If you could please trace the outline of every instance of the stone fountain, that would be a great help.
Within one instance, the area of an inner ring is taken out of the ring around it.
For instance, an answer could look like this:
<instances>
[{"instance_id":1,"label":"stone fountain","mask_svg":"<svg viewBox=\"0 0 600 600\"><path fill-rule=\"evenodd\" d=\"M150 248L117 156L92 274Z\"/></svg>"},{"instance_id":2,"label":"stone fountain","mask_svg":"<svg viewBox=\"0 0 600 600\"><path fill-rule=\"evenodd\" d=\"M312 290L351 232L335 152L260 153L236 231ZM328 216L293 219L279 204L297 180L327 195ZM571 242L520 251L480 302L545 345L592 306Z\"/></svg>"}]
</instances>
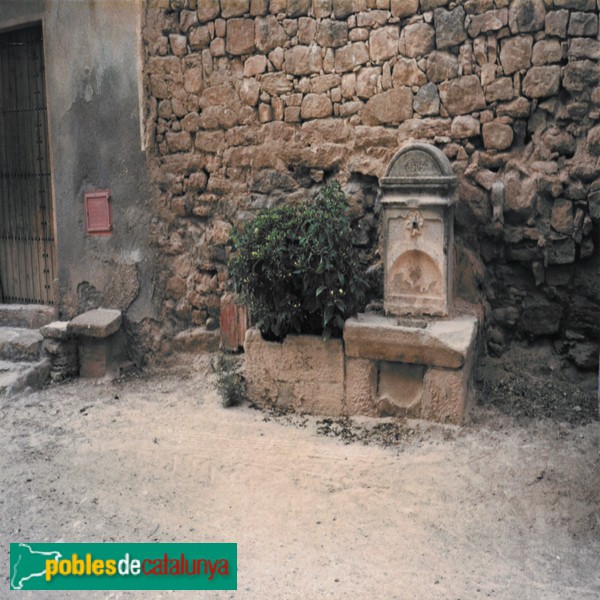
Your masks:
<instances>
[{"instance_id":1,"label":"stone fountain","mask_svg":"<svg viewBox=\"0 0 600 600\"><path fill-rule=\"evenodd\" d=\"M427 144L415 143L396 153L381 180L384 241L384 314L364 313L346 321L344 332L346 363L346 409L349 414L402 415L444 422L461 423L466 419L472 396L472 377L478 321L474 315L457 314L453 296L454 239L453 234L456 177L447 158L439 149Z\"/></svg>"}]
</instances>

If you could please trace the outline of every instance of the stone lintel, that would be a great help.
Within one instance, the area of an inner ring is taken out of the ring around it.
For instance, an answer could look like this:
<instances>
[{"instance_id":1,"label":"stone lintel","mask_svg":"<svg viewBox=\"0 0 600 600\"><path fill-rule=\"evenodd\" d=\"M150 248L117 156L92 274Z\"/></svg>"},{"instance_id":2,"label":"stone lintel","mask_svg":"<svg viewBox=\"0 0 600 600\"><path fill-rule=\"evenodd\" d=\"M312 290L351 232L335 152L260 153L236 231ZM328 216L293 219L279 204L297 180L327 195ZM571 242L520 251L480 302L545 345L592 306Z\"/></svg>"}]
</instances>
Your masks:
<instances>
[{"instance_id":1,"label":"stone lintel","mask_svg":"<svg viewBox=\"0 0 600 600\"><path fill-rule=\"evenodd\" d=\"M106 338L118 331L122 322L122 316L121 311L117 310L99 308L91 310L76 317L68 323L67 330L73 334L87 337L100 338Z\"/></svg>"},{"instance_id":2,"label":"stone lintel","mask_svg":"<svg viewBox=\"0 0 600 600\"><path fill-rule=\"evenodd\" d=\"M425 328L401 326L397 324L397 318L367 313L358 315L346 321L344 329L345 352L348 357L426 365L451 369L460 369L464 364L475 341L478 323L475 317L466 315L451 319L430 321Z\"/></svg>"}]
</instances>

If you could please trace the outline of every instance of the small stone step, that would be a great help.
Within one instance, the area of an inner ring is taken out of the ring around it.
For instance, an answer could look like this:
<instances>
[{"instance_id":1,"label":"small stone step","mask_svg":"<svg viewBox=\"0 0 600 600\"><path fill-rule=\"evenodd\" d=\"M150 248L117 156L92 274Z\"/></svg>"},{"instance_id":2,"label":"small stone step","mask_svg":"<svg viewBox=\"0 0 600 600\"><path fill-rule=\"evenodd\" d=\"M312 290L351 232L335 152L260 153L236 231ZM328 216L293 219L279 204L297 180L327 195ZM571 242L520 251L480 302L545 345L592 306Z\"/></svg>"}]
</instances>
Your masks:
<instances>
[{"instance_id":1,"label":"small stone step","mask_svg":"<svg viewBox=\"0 0 600 600\"><path fill-rule=\"evenodd\" d=\"M12 361L35 361L39 360L43 337L37 330L14 327L0 327L0 359Z\"/></svg>"},{"instance_id":2,"label":"small stone step","mask_svg":"<svg viewBox=\"0 0 600 600\"><path fill-rule=\"evenodd\" d=\"M50 370L50 362L46 359L35 363L27 362L10 362L0 360L0 397L9 397L22 390L28 387L37 387L44 384L48 378Z\"/></svg>"},{"instance_id":3,"label":"small stone step","mask_svg":"<svg viewBox=\"0 0 600 600\"><path fill-rule=\"evenodd\" d=\"M55 311L54 307L46 305L28 304L0 304L0 326L18 327L36 329L51 322L55 319Z\"/></svg>"}]
</instances>

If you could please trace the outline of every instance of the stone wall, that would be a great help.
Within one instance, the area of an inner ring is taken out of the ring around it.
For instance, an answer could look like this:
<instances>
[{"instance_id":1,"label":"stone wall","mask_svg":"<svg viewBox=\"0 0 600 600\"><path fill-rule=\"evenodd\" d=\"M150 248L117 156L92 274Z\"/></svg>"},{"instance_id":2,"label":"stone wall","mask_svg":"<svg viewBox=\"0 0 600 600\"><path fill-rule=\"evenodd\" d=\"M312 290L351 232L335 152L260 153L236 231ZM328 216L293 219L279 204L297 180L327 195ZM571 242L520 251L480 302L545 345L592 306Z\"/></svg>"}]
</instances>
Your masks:
<instances>
[{"instance_id":1,"label":"stone wall","mask_svg":"<svg viewBox=\"0 0 600 600\"><path fill-rule=\"evenodd\" d=\"M153 221L153 239L162 251L163 320L166 332L199 325L217 326L220 297L226 289L229 230L264 206L310 198L321 182L335 176L344 182L364 262L375 265L379 259L379 209L377 180L396 150L411 139L432 142L448 156L460 181L456 214L458 295L485 306L487 349L500 355L511 338L547 338L581 367L592 368L597 361L598 311L600 300L597 239L600 203L600 85L599 11L595 0L329 0L148 0L144 33L151 173L160 195L160 208Z\"/></svg>"}]
</instances>

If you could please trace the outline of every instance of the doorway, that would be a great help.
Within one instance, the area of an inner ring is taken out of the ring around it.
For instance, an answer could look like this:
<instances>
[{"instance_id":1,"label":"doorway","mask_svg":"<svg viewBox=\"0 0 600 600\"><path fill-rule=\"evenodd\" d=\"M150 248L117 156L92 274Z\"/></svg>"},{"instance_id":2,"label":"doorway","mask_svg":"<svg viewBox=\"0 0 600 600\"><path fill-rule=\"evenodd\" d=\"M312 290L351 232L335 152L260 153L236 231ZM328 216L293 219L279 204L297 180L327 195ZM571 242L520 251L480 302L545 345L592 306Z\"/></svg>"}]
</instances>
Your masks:
<instances>
[{"instance_id":1,"label":"doorway","mask_svg":"<svg viewBox=\"0 0 600 600\"><path fill-rule=\"evenodd\" d=\"M38 25L0 34L0 303L31 303L54 304L52 283L56 272L56 264L49 153L42 27Z\"/></svg>"}]
</instances>

